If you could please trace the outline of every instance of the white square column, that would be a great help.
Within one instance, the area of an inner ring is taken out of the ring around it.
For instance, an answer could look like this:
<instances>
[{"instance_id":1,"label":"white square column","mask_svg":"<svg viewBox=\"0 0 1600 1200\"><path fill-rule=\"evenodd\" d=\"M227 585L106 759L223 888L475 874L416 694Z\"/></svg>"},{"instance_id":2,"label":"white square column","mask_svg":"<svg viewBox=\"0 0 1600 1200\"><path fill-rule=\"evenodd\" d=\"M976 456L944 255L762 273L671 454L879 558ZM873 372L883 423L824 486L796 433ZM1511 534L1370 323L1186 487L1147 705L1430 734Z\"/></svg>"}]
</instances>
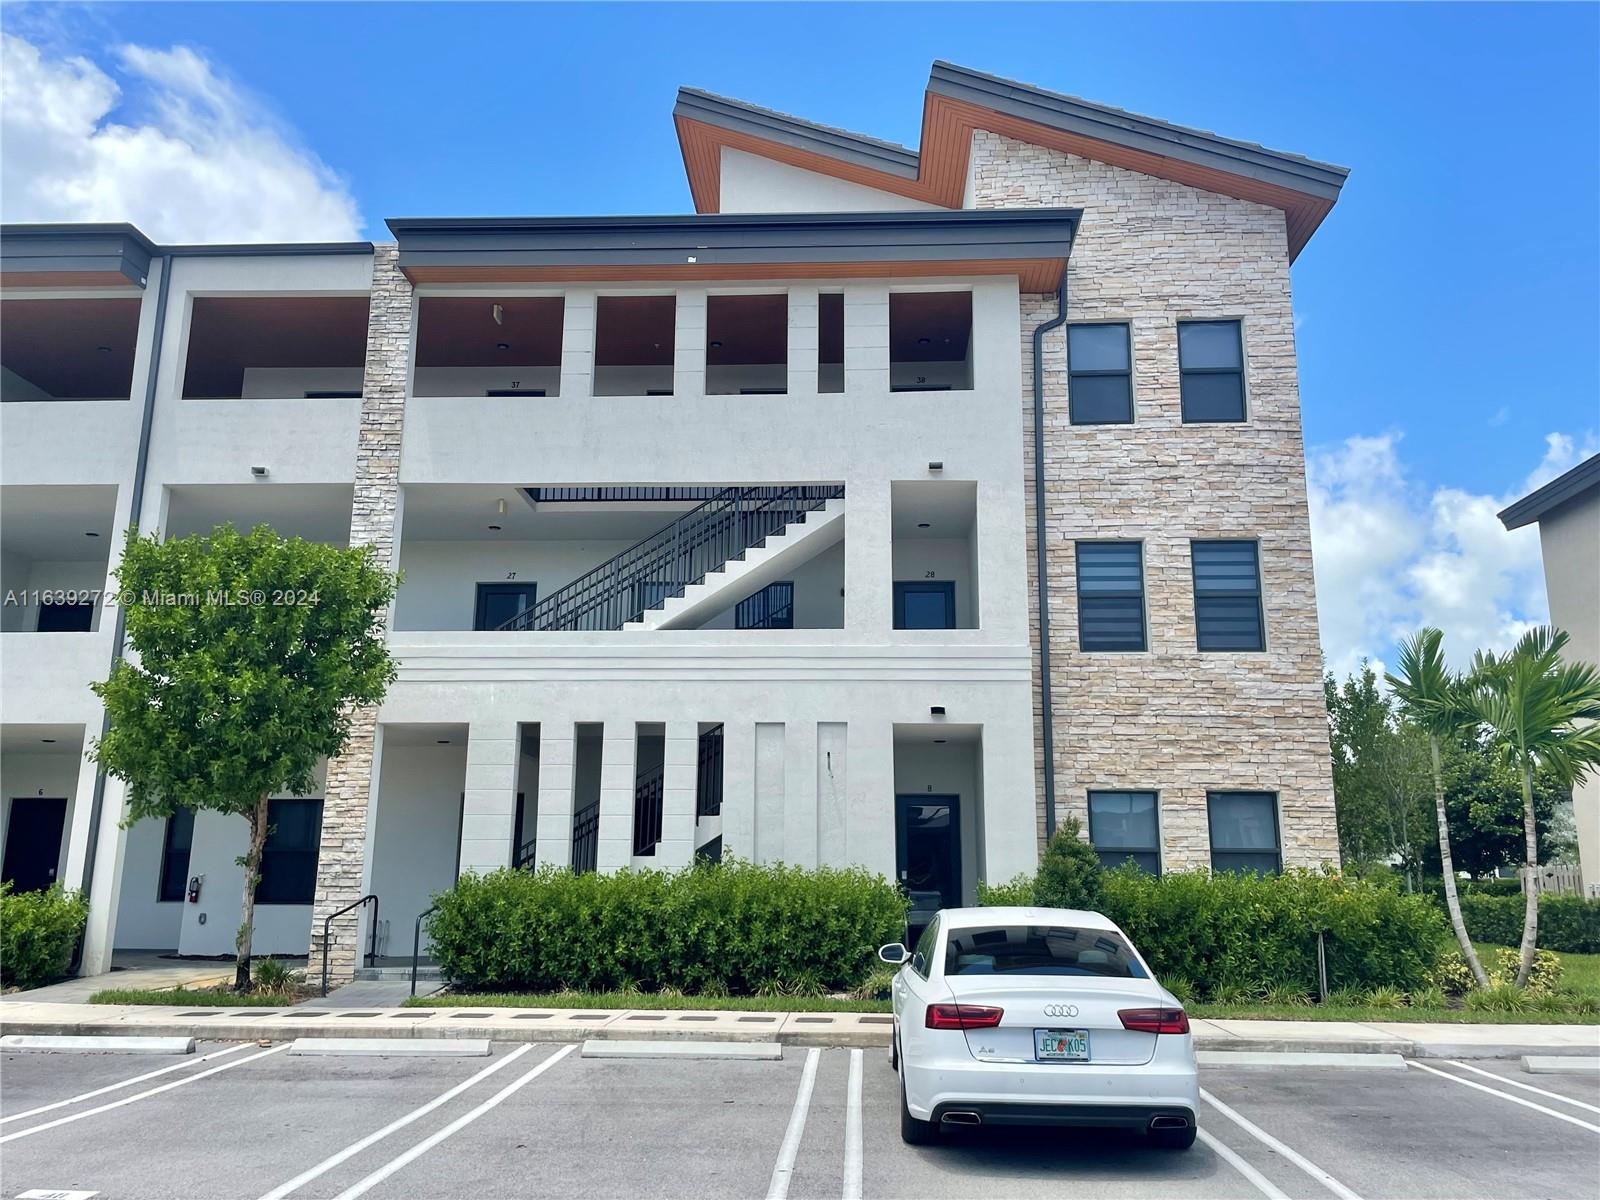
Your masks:
<instances>
[{"instance_id":1,"label":"white square column","mask_svg":"<svg viewBox=\"0 0 1600 1200\"><path fill-rule=\"evenodd\" d=\"M893 628L893 555L890 481L882 478L852 478L848 483L845 519L845 571L846 585L844 627L858 638L871 644L884 640Z\"/></svg>"},{"instance_id":2,"label":"white square column","mask_svg":"<svg viewBox=\"0 0 1600 1200\"><path fill-rule=\"evenodd\" d=\"M890 387L889 293L887 284L874 282L848 284L844 291L844 386L846 396L881 404Z\"/></svg>"},{"instance_id":3,"label":"white square column","mask_svg":"<svg viewBox=\"0 0 1600 1200\"><path fill-rule=\"evenodd\" d=\"M473 723L469 729L459 864L460 872L474 871L485 873L510 865L515 814L515 796L519 733L517 722Z\"/></svg>"},{"instance_id":4,"label":"white square column","mask_svg":"<svg viewBox=\"0 0 1600 1200\"><path fill-rule=\"evenodd\" d=\"M596 865L599 872L612 872L631 864L633 844L633 811L635 802L637 729L635 722L606 722L603 733Z\"/></svg>"},{"instance_id":5,"label":"white square column","mask_svg":"<svg viewBox=\"0 0 1600 1200\"><path fill-rule=\"evenodd\" d=\"M560 393L563 398L584 398L592 395L595 334L596 296L592 289L568 289L564 294L562 345L560 371Z\"/></svg>"},{"instance_id":6,"label":"white square column","mask_svg":"<svg viewBox=\"0 0 1600 1200\"><path fill-rule=\"evenodd\" d=\"M684 287L676 293L673 390L676 397L695 397L704 395L706 387L706 341L707 333L706 292L704 288Z\"/></svg>"},{"instance_id":7,"label":"white square column","mask_svg":"<svg viewBox=\"0 0 1600 1200\"><path fill-rule=\"evenodd\" d=\"M572 858L574 787L576 740L574 723L548 721L540 721L540 753L536 835L536 862L540 866L570 867Z\"/></svg>"},{"instance_id":8,"label":"white square column","mask_svg":"<svg viewBox=\"0 0 1600 1200\"><path fill-rule=\"evenodd\" d=\"M656 851L656 864L664 869L690 865L694 852L698 761L698 724L692 721L675 721L666 723L663 776L663 814L662 835Z\"/></svg>"},{"instance_id":9,"label":"white square column","mask_svg":"<svg viewBox=\"0 0 1600 1200\"><path fill-rule=\"evenodd\" d=\"M893 739L893 725L887 721L851 722L848 730L850 765L846 837L849 861L893 881L897 880L896 808Z\"/></svg>"},{"instance_id":10,"label":"white square column","mask_svg":"<svg viewBox=\"0 0 1600 1200\"><path fill-rule=\"evenodd\" d=\"M787 349L787 389L790 395L808 395L817 392L818 383L819 311L818 290L817 286L793 285L788 292Z\"/></svg>"}]
</instances>

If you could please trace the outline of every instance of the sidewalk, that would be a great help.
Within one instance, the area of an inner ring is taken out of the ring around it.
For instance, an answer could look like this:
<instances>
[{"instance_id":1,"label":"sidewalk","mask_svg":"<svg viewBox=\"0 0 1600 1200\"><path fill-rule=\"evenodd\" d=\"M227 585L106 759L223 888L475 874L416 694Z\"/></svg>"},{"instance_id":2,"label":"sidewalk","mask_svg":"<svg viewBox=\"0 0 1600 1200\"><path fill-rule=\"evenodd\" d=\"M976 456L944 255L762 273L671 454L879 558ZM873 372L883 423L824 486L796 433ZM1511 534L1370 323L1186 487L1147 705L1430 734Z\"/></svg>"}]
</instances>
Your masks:
<instances>
[{"instance_id":1,"label":"sidewalk","mask_svg":"<svg viewBox=\"0 0 1600 1200\"><path fill-rule=\"evenodd\" d=\"M9 998L0 1002L0 1026L5 1033L187 1036L208 1040L281 1040L297 1037L471 1037L520 1042L563 1042L590 1039L761 1041L808 1046L888 1047L893 1020L888 1014L490 1008L394 1008L330 1009L311 1004L290 1008L204 1008L92 1005ZM1505 1025L1309 1022L1253 1020L1194 1020L1195 1047L1202 1050L1300 1052L1386 1052L1421 1058L1477 1058L1600 1053L1600 1027L1577 1025Z\"/></svg>"}]
</instances>

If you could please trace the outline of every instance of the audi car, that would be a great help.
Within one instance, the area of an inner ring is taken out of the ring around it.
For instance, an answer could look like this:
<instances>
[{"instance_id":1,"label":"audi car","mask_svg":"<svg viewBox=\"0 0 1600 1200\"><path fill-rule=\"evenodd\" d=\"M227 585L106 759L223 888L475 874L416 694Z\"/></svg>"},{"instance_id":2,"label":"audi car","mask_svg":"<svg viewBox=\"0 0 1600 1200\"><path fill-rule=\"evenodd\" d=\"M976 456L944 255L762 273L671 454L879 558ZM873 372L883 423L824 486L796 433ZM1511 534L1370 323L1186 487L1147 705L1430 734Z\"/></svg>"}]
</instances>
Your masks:
<instances>
[{"instance_id":1,"label":"audi car","mask_svg":"<svg viewBox=\"0 0 1600 1200\"><path fill-rule=\"evenodd\" d=\"M892 987L894 1021L891 1063L900 1073L902 1139L911 1144L935 1141L943 1127L987 1125L1114 1127L1142 1132L1157 1146L1187 1150L1197 1134L1198 1088L1195 1052L1183 1004L1162 987L1121 928L1100 913L1048 908L994 907L942 910L931 919L910 951L899 942L879 949L881 961L898 967Z\"/></svg>"}]
</instances>

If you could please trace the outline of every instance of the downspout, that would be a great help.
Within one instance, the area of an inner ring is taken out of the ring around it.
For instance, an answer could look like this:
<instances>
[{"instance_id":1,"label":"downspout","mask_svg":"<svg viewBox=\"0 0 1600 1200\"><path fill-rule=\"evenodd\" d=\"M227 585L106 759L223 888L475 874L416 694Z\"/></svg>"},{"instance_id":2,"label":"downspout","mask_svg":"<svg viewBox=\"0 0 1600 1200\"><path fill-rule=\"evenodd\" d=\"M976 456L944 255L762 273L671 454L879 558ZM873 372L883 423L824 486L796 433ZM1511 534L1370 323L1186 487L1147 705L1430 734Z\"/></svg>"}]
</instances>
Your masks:
<instances>
[{"instance_id":1,"label":"downspout","mask_svg":"<svg viewBox=\"0 0 1600 1200\"><path fill-rule=\"evenodd\" d=\"M1044 335L1066 323L1068 310L1068 280L1069 261L1064 263L1057 298L1057 314L1033 330L1033 422L1036 577L1039 627L1039 657L1041 692L1040 732L1042 745L1045 805L1045 834L1047 842L1054 834L1056 829L1051 670L1051 639L1046 548L1046 488L1045 484L1043 347Z\"/></svg>"}]
</instances>

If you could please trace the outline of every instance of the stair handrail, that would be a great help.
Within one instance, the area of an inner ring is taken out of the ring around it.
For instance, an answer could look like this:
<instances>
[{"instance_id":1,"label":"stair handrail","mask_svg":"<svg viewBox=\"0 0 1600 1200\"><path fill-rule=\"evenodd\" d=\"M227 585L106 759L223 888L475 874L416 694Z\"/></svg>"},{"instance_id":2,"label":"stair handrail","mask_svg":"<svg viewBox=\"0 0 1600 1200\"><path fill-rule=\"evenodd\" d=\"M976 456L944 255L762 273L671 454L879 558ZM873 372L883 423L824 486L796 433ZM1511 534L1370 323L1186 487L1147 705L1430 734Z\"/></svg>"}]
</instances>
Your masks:
<instances>
[{"instance_id":1,"label":"stair handrail","mask_svg":"<svg viewBox=\"0 0 1600 1200\"><path fill-rule=\"evenodd\" d=\"M367 966L375 965L379 902L377 894L368 894L328 915L323 921L321 995L325 997L328 993L329 977L329 937L331 921L357 908L370 903L372 907L372 911L369 928L369 948L367 956Z\"/></svg>"},{"instance_id":2,"label":"stair handrail","mask_svg":"<svg viewBox=\"0 0 1600 1200\"><path fill-rule=\"evenodd\" d=\"M423 922L425 918L439 911L439 905L436 903L417 916L414 928L414 935L413 952L410 971L410 996L415 997L417 988L420 953L420 935Z\"/></svg>"}]
</instances>

